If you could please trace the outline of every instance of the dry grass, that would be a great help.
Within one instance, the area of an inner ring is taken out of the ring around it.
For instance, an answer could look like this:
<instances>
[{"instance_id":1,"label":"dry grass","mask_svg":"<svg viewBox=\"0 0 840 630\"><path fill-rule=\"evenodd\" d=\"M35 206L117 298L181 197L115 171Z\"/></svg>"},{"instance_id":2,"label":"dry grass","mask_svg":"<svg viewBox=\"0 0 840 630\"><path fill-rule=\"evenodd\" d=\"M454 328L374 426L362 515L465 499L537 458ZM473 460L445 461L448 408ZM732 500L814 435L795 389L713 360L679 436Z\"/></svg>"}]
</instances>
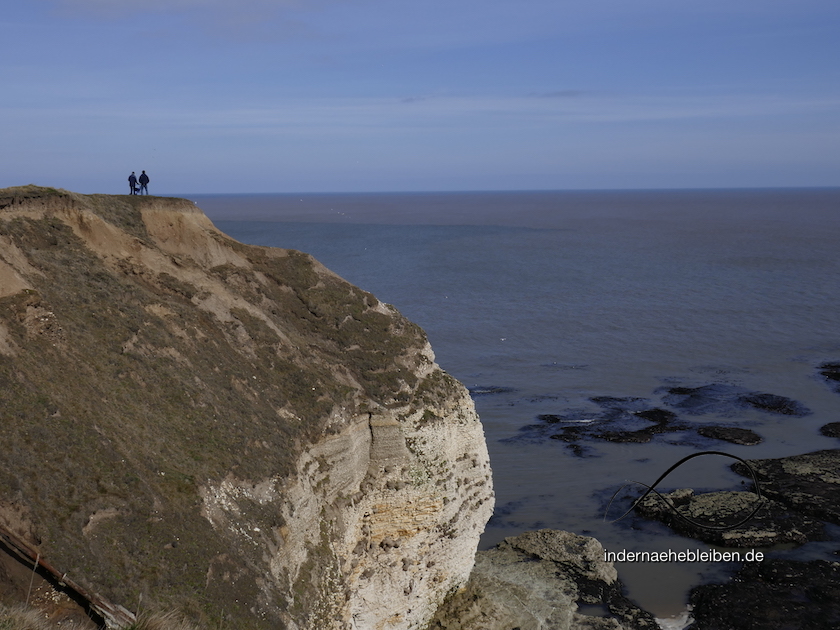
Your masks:
<instances>
[{"instance_id":1,"label":"dry grass","mask_svg":"<svg viewBox=\"0 0 840 630\"><path fill-rule=\"evenodd\" d=\"M0 630L53 630L54 626L50 625L45 619L42 613L36 610L19 607L14 607L10 608L2 607L0 610ZM69 630L75 630L74 627Z\"/></svg>"},{"instance_id":2,"label":"dry grass","mask_svg":"<svg viewBox=\"0 0 840 630\"><path fill-rule=\"evenodd\" d=\"M72 622L67 620L59 621L50 621L44 612L35 608L26 607L22 605L11 607L0 606L0 630L89 630L91 624Z\"/></svg>"},{"instance_id":3,"label":"dry grass","mask_svg":"<svg viewBox=\"0 0 840 630\"><path fill-rule=\"evenodd\" d=\"M44 613L38 610L21 606L11 607L0 606L0 630L81 630L90 626L72 623L68 625L68 622L51 622L45 617ZM198 626L194 625L179 614L174 612L144 614L131 626L125 630L202 630Z\"/></svg>"},{"instance_id":4,"label":"dry grass","mask_svg":"<svg viewBox=\"0 0 840 630\"><path fill-rule=\"evenodd\" d=\"M160 613L145 614L141 615L137 622L127 630L200 630L199 627L186 620L182 615L174 612Z\"/></svg>"}]
</instances>

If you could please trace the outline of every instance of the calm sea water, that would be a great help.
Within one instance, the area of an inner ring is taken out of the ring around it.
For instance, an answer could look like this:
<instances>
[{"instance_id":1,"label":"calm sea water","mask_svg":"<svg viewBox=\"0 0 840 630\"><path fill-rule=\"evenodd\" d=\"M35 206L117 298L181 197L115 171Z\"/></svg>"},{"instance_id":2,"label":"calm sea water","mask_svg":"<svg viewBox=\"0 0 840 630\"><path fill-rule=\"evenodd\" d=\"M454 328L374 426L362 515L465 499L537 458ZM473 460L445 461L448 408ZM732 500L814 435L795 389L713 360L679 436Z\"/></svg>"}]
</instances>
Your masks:
<instances>
[{"instance_id":1,"label":"calm sea water","mask_svg":"<svg viewBox=\"0 0 840 630\"><path fill-rule=\"evenodd\" d=\"M775 457L840 446L837 440L820 436L819 426L840 419L840 398L817 373L819 364L840 359L840 192L835 190L778 190L191 196L221 230L242 242L308 251L338 274L394 306L426 330L441 366L474 390L476 404L485 427L495 480L497 511L482 540L485 547L526 529L549 527L597 536L609 550L682 550L708 547L672 534L664 527L631 517L614 524L602 519L607 500L627 480L651 481L684 455L711 448L748 458ZM577 456L562 440L525 440L520 429L541 414L598 413L595 397L641 398L663 407L662 386L724 384L789 397L813 412L801 418L743 409L680 418L688 422L749 427L765 439L759 446L740 446L678 434L665 434L644 445L588 441L585 456ZM633 598L663 618L683 611L689 588L736 568L726 564L622 564L616 565ZM666 487L739 488L741 479L728 470L729 459L712 457L695 459L666 482ZM837 547L834 542L775 552L815 558Z\"/></svg>"}]
</instances>

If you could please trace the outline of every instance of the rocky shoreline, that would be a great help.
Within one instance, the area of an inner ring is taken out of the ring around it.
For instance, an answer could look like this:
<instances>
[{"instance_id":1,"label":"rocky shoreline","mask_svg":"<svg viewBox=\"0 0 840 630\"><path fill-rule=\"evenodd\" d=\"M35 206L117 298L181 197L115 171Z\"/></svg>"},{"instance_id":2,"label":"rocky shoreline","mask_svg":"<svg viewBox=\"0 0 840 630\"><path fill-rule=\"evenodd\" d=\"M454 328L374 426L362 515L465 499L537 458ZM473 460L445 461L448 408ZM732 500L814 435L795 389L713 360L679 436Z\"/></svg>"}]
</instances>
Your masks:
<instances>
[{"instance_id":1,"label":"rocky shoreline","mask_svg":"<svg viewBox=\"0 0 840 630\"><path fill-rule=\"evenodd\" d=\"M833 449L774 459L751 460L731 466L738 474L751 478L754 471L763 499L758 496L754 483L748 491L696 494L690 488L664 493L661 499L650 494L640 505L639 514L664 522L682 535L729 548L759 547L765 549L765 560L758 562L747 562L725 583L698 586L692 590L689 601L694 621L690 628L694 630L758 630L766 628L782 628L815 630L834 628L840 626L840 563L832 559L798 560L772 556L774 547L782 544L799 546L818 541L838 541L835 557L840 553L840 541L830 535L828 527L840 523L840 450ZM677 512L713 528L736 522L740 515L754 506L756 501L763 501L756 517L741 526L730 529L714 529L690 524L677 516Z\"/></svg>"},{"instance_id":2,"label":"rocky shoreline","mask_svg":"<svg viewBox=\"0 0 840 630\"><path fill-rule=\"evenodd\" d=\"M685 630L760 630L781 628L793 630L826 630L840 627L840 562L830 558L803 560L789 559L789 549L820 541L838 541L835 557L840 556L840 541L833 526L840 524L836 507L840 504L840 448L775 459L746 461L756 473L761 495L751 485L740 491L700 492L687 488L649 495L638 505L638 515L664 523L681 535L727 550L739 550L743 559L747 550L761 550L761 560L745 561L727 581L700 585L691 590L687 604L690 613ZM451 596L439 610L428 630L559 630L660 628L658 620L626 597L615 564L606 560L603 546L597 539L559 530L537 530L510 537L492 549L477 552L475 567L466 586ZM759 506L758 512L741 526L725 529ZM732 469L752 479L747 466L737 462Z\"/></svg>"},{"instance_id":3,"label":"rocky shoreline","mask_svg":"<svg viewBox=\"0 0 840 630\"><path fill-rule=\"evenodd\" d=\"M828 449L770 459L748 459L731 467L746 480L725 491L680 487L660 488L641 502L625 527L650 531L658 526L643 521L659 521L680 536L695 539L727 553L758 552L762 560L718 567L732 573L726 578L703 578L715 582L693 588L686 604L692 608L691 625L677 626L694 630L786 628L838 628L840 538L840 449ZM502 441L512 443L557 444L579 458L599 457L595 443L660 443L707 449L719 449L722 441L747 447L765 441L760 424L752 419L758 414L784 419L806 418L814 413L804 403L779 395L720 382L685 382L675 378L648 397L593 396L585 406L558 406L557 410L536 415L534 421ZM840 394L840 362L825 362L815 367L813 378L823 380L832 390ZM827 438L840 438L840 422L828 422L817 430ZM550 628L539 623L521 627ZM614 617L614 624L627 623Z\"/></svg>"}]
</instances>

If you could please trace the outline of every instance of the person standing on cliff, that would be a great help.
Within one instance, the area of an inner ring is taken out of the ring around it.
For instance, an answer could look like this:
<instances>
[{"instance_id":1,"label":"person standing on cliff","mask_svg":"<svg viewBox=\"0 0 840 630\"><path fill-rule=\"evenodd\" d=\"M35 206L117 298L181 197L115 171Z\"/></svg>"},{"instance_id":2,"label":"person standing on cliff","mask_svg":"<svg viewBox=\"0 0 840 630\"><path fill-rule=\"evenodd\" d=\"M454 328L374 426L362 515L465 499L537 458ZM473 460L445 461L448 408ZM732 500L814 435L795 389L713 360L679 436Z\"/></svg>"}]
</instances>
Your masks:
<instances>
[{"instance_id":1,"label":"person standing on cliff","mask_svg":"<svg viewBox=\"0 0 840 630\"><path fill-rule=\"evenodd\" d=\"M140 189L140 194L146 193L144 194L149 195L148 191L147 186L150 180L144 169L139 177Z\"/></svg>"},{"instance_id":2,"label":"person standing on cliff","mask_svg":"<svg viewBox=\"0 0 840 630\"><path fill-rule=\"evenodd\" d=\"M128 181L130 185L130 194L132 195L136 194L136 190L137 178L133 170L128 178Z\"/></svg>"}]
</instances>

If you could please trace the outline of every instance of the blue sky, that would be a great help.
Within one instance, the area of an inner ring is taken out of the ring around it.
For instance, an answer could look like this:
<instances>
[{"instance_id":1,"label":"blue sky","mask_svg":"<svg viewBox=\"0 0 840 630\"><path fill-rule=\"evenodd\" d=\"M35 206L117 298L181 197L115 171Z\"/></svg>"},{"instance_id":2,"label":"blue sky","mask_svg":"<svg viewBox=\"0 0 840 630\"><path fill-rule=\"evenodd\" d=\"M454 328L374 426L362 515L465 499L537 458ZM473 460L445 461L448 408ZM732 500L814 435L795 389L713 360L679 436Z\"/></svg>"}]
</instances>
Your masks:
<instances>
[{"instance_id":1,"label":"blue sky","mask_svg":"<svg viewBox=\"0 0 840 630\"><path fill-rule=\"evenodd\" d=\"M810 186L840 186L840 3L835 0L434 0L408 3L396 0L29 0L6 3L0 18L0 187L32 183L85 192L122 193L129 171L148 170L153 194L193 193Z\"/></svg>"}]
</instances>

